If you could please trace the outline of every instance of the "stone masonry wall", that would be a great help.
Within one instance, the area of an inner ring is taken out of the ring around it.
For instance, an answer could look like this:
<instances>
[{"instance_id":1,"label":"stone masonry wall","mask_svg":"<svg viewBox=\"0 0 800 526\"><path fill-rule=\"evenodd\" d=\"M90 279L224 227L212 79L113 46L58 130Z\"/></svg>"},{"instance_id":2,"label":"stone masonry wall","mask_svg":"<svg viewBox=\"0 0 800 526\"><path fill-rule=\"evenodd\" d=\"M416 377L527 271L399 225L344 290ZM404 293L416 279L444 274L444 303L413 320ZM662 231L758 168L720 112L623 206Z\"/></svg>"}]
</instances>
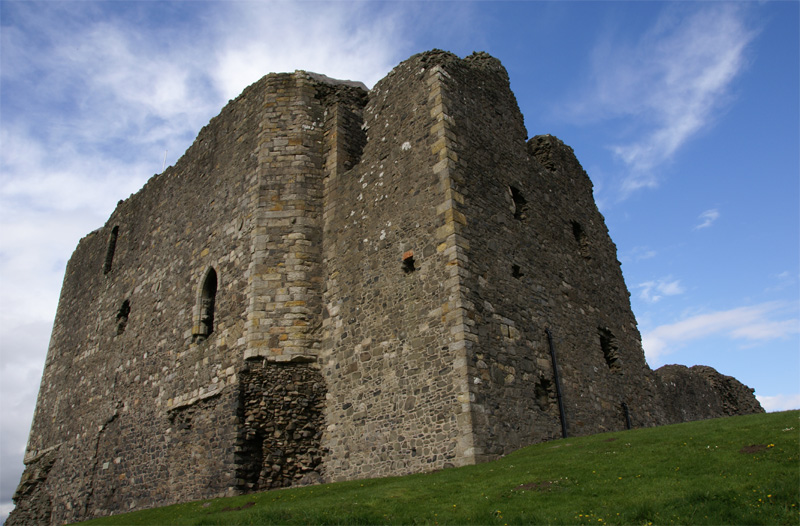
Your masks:
<instances>
[{"instance_id":1,"label":"stone masonry wall","mask_svg":"<svg viewBox=\"0 0 800 526\"><path fill-rule=\"evenodd\" d=\"M153 177L141 191L120 202L105 227L83 238L68 264L28 446L28 469L36 471L42 451L53 451L56 457L40 487L49 495L48 509L35 512L40 516L49 515L52 524L205 496L225 494L235 484L233 447L238 432L234 420L223 416L193 416L192 432L177 430L171 416L205 406L225 408L235 402L236 368L241 366L249 293L248 270L257 186L256 148L262 109L263 82L252 86L203 129L193 145L176 165ZM217 279L212 333L197 337L203 280L213 268ZM198 458L197 444L231 444L204 450L215 455L211 465ZM26 520L16 512L8 523Z\"/></svg>"},{"instance_id":2,"label":"stone masonry wall","mask_svg":"<svg viewBox=\"0 0 800 526\"><path fill-rule=\"evenodd\" d=\"M292 74L274 74L267 77L265 111L259 141L259 195L254 236L254 249L250 266L252 289L248 314L247 358L260 356L282 361L313 361L318 350L323 280L321 251L322 217L324 110L320 102L316 84L304 73Z\"/></svg>"},{"instance_id":3,"label":"stone masonry wall","mask_svg":"<svg viewBox=\"0 0 800 526\"><path fill-rule=\"evenodd\" d=\"M637 425L652 425L655 393L651 385L613 244L592 199L591 184L569 148L549 135L532 139L526 147L526 132L503 66L489 55L477 54L462 60L451 55L442 61L442 92L447 106L449 141L453 224L459 254L464 338L467 354L470 407L477 458L492 458L533 442L561 436L554 377L545 330L551 328L561 357L560 368L571 434L579 434L623 428L626 424L622 403L626 402ZM548 164L549 170L536 160L537 156ZM608 342L608 358L601 340Z\"/></svg>"},{"instance_id":4,"label":"stone masonry wall","mask_svg":"<svg viewBox=\"0 0 800 526\"><path fill-rule=\"evenodd\" d=\"M373 88L363 117L367 138L359 164L327 181L325 221L326 311L322 372L328 385L327 429L322 441L328 452L324 470L326 479L333 480L415 472L472 461L463 440L469 431L460 393L466 394L460 383L457 343L451 331L457 317L456 266L451 264L454 247L448 244L444 218L436 210L445 199L450 184L441 170L444 132L442 108L437 88L436 55L416 56L397 68Z\"/></svg>"}]
</instances>

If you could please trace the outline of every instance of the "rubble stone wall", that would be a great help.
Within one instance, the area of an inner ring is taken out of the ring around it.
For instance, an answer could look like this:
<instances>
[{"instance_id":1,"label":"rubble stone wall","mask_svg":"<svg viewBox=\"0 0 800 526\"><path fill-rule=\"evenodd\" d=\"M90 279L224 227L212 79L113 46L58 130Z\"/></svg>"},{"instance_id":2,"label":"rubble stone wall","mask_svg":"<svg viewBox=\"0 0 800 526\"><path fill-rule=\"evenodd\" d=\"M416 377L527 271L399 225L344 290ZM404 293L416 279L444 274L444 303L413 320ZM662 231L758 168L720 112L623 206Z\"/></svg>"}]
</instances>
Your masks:
<instances>
[{"instance_id":1,"label":"rubble stone wall","mask_svg":"<svg viewBox=\"0 0 800 526\"><path fill-rule=\"evenodd\" d=\"M238 459L240 485L243 491L257 491L321 481L321 466L323 455L320 443L324 428L323 412L325 401L325 386L316 364L293 363L285 364L270 362L263 360L250 360L242 375L243 421Z\"/></svg>"}]
</instances>

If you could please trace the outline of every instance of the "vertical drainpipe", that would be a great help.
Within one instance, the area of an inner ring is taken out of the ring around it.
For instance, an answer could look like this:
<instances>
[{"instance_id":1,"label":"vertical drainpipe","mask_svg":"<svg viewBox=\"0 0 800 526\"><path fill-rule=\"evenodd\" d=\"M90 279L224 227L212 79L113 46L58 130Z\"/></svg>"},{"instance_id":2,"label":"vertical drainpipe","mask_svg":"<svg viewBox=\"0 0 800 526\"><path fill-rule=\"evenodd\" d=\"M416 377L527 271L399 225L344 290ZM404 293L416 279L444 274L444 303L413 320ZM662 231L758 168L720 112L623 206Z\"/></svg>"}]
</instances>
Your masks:
<instances>
[{"instance_id":1,"label":"vertical drainpipe","mask_svg":"<svg viewBox=\"0 0 800 526\"><path fill-rule=\"evenodd\" d=\"M563 397L557 362L555 349L551 332L549 328L546 328L545 331L547 335L550 351L553 366L554 376L556 387L558 407L559 409L562 432L562 437L567 439L568 435L567 430L567 425L563 401Z\"/></svg>"},{"instance_id":2,"label":"vertical drainpipe","mask_svg":"<svg viewBox=\"0 0 800 526\"><path fill-rule=\"evenodd\" d=\"M632 427L632 423L630 415L630 411L628 406L626 402L623 401L621 405L623 409L626 422L626 427L629 431Z\"/></svg>"}]
</instances>

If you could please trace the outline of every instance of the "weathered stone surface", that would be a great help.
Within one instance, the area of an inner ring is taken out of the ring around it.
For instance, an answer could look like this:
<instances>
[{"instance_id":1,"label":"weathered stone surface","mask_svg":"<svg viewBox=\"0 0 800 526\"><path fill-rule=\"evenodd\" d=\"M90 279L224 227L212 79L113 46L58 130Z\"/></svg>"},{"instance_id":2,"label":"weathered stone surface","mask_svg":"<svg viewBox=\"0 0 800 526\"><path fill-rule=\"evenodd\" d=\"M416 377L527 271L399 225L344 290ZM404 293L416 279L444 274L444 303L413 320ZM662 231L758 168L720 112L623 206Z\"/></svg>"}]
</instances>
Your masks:
<instances>
[{"instance_id":1,"label":"weathered stone surface","mask_svg":"<svg viewBox=\"0 0 800 526\"><path fill-rule=\"evenodd\" d=\"M726 376L707 366L694 366L690 368L680 365L666 365L654 371L658 384L660 395L668 423L674 423L726 416L763 412L763 410L753 394L753 389L749 388L731 376Z\"/></svg>"},{"instance_id":2,"label":"weathered stone surface","mask_svg":"<svg viewBox=\"0 0 800 526\"><path fill-rule=\"evenodd\" d=\"M105 226L83 238L68 264L28 446L25 470L8 524L56 524L188 500L325 481L410 473L488 460L528 444L561 436L562 423L547 330L557 351L565 427L573 435L762 411L749 389L711 369L669 367L653 372L647 366L613 243L593 200L591 183L570 148L551 135L528 136L501 62L481 52L464 59L434 50L409 58L367 93L360 84L307 73L270 74L248 88L205 127L182 159L118 206Z\"/></svg>"}]
</instances>

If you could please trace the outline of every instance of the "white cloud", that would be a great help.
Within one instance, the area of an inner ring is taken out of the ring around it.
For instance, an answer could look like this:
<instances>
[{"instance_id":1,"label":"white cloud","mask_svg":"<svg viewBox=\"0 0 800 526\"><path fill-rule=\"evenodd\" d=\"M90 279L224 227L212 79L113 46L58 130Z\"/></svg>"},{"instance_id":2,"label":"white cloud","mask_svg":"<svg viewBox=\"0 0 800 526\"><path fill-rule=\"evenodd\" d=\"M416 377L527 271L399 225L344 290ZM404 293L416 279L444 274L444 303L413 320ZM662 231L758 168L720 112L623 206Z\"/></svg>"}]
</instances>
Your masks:
<instances>
[{"instance_id":1,"label":"white cloud","mask_svg":"<svg viewBox=\"0 0 800 526\"><path fill-rule=\"evenodd\" d=\"M14 505L10 503L2 503L0 506L0 524L4 523L10 513L14 509Z\"/></svg>"},{"instance_id":2,"label":"white cloud","mask_svg":"<svg viewBox=\"0 0 800 526\"><path fill-rule=\"evenodd\" d=\"M656 168L668 160L692 137L713 123L719 112L730 100L732 83L747 65L747 49L757 33L748 27L746 9L734 4L700 4L700 8L681 6L668 8L654 25L635 42L621 42L611 35L599 43L593 53L593 86L591 95L572 109L581 117L605 120L624 118L618 128L626 130L631 139L620 139L609 147L615 156L627 166L628 172L621 185L622 198L639 189L658 186Z\"/></svg>"},{"instance_id":3,"label":"white cloud","mask_svg":"<svg viewBox=\"0 0 800 526\"><path fill-rule=\"evenodd\" d=\"M693 228L696 230L706 228L710 226L719 218L720 214L717 209L711 209L703 212L698 218L701 221Z\"/></svg>"},{"instance_id":4,"label":"white cloud","mask_svg":"<svg viewBox=\"0 0 800 526\"><path fill-rule=\"evenodd\" d=\"M671 278L662 278L662 279L640 283L637 287L641 289L640 294L640 298L650 303L654 303L659 301L665 296L670 296L682 294L686 291L681 285L679 280L671 280Z\"/></svg>"},{"instance_id":5,"label":"white cloud","mask_svg":"<svg viewBox=\"0 0 800 526\"><path fill-rule=\"evenodd\" d=\"M303 70L321 73L331 77L360 81L370 86L389 71L403 55L403 48L409 45L409 10L414 8L413 3L405 6L389 3L380 6L383 11L377 11L364 3L327 3L271 2L267 3L231 3L218 13L219 18L216 29L219 36L214 69L212 73L213 82L227 98L237 95L243 87L253 82L268 72ZM288 22L276 23L277 19Z\"/></svg>"},{"instance_id":6,"label":"white cloud","mask_svg":"<svg viewBox=\"0 0 800 526\"><path fill-rule=\"evenodd\" d=\"M673 323L660 326L642 333L642 342L648 363L654 366L663 363L663 357L673 352L687 342L714 335L721 335L735 340L765 341L784 338L800 332L800 322L799 318L777 319L785 316L782 311L787 307L783 302L769 302L757 305L701 314Z\"/></svg>"},{"instance_id":7,"label":"white cloud","mask_svg":"<svg viewBox=\"0 0 800 526\"><path fill-rule=\"evenodd\" d=\"M763 396L757 395L757 398L762 407L768 412L772 412L792 410L800 409L800 394L785 395L780 394L773 396Z\"/></svg>"},{"instance_id":8,"label":"white cloud","mask_svg":"<svg viewBox=\"0 0 800 526\"><path fill-rule=\"evenodd\" d=\"M652 259L657 255L656 251L646 246L638 246L629 250L623 255L621 255L621 261L632 261L636 262L644 260Z\"/></svg>"}]
</instances>

